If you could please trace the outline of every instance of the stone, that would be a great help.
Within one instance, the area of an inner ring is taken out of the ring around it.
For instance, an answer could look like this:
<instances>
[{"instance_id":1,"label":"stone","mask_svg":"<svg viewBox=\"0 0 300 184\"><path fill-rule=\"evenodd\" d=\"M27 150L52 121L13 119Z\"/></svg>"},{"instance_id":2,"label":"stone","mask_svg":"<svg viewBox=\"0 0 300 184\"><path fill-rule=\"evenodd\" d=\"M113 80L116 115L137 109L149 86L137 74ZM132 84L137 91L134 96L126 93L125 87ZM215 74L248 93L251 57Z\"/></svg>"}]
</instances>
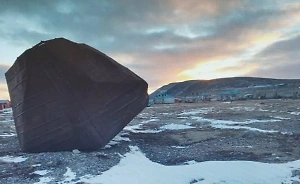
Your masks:
<instances>
[{"instance_id":1,"label":"stone","mask_svg":"<svg viewBox=\"0 0 300 184\"><path fill-rule=\"evenodd\" d=\"M147 92L148 84L140 77L105 54L85 44L76 43L63 38L58 38L46 41L43 41L22 53L16 60L10 69L5 73L12 105L14 121L20 145L23 152L36 152L71 151L75 149L84 150L96 150L103 147L116 135L140 112L147 106L149 100Z\"/></svg>"},{"instance_id":2,"label":"stone","mask_svg":"<svg viewBox=\"0 0 300 184\"><path fill-rule=\"evenodd\" d=\"M77 149L74 149L72 152L75 154L79 154L81 152Z\"/></svg>"}]
</instances>

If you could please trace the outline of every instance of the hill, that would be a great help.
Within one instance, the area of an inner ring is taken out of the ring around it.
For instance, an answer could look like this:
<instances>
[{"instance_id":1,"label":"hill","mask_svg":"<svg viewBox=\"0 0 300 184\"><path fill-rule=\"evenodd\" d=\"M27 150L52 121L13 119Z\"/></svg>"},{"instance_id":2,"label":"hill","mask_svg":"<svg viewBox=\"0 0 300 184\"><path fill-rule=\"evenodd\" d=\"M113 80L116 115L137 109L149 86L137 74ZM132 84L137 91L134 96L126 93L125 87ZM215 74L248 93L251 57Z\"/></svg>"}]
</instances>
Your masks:
<instances>
[{"instance_id":1,"label":"hill","mask_svg":"<svg viewBox=\"0 0 300 184\"><path fill-rule=\"evenodd\" d=\"M182 82L172 83L165 85L158 89L150 95L150 98L153 98L158 95L165 94L171 95L175 97L179 97L194 96L204 94L209 94L213 96L216 96L222 92L227 91L233 91L233 90L241 92L242 94L246 94L250 93L257 96L264 93L267 96L280 96L292 96L300 92L300 79L277 79L267 78L245 77L234 77L232 78L224 78L209 80L191 80Z\"/></svg>"}]
</instances>

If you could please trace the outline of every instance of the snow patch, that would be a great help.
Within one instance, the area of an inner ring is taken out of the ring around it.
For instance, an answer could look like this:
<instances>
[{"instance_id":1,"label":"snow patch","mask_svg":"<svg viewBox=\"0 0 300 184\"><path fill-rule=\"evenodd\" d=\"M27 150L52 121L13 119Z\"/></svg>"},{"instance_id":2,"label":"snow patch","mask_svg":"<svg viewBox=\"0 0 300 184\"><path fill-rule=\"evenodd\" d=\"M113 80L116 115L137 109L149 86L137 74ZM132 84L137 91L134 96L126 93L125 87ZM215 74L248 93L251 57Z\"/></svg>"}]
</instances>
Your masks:
<instances>
[{"instance_id":1,"label":"snow patch","mask_svg":"<svg viewBox=\"0 0 300 184\"><path fill-rule=\"evenodd\" d=\"M111 148L113 146L118 144L123 141L130 142L131 140L127 137L122 137L127 134L125 134L121 132L122 133L117 134L104 148Z\"/></svg>"},{"instance_id":2,"label":"snow patch","mask_svg":"<svg viewBox=\"0 0 300 184\"><path fill-rule=\"evenodd\" d=\"M270 111L269 110L261 109L260 107L259 111L266 112Z\"/></svg>"},{"instance_id":3,"label":"snow patch","mask_svg":"<svg viewBox=\"0 0 300 184\"><path fill-rule=\"evenodd\" d=\"M293 135L293 133L291 132L281 132L281 134L286 135Z\"/></svg>"},{"instance_id":4,"label":"snow patch","mask_svg":"<svg viewBox=\"0 0 300 184\"><path fill-rule=\"evenodd\" d=\"M240 111L244 110L250 112L255 110L255 108L251 107L233 107L228 109L235 111Z\"/></svg>"},{"instance_id":5,"label":"snow patch","mask_svg":"<svg viewBox=\"0 0 300 184\"><path fill-rule=\"evenodd\" d=\"M226 184L237 183L241 184L256 183L272 184L277 183L291 183L294 181L299 181L300 178L292 177L292 171L295 170L300 169L300 160L286 163L276 164L263 163L248 161L210 161L198 163L194 161L188 162L191 165L165 166L151 161L136 147L131 147L131 151L125 155L117 165L99 175L94 176L88 175L81 177L80 182L89 183L107 183L111 184L128 183L142 183L146 184L161 183L170 183L175 184L190 183L193 181L200 181L203 183L222 183Z\"/></svg>"},{"instance_id":6,"label":"snow patch","mask_svg":"<svg viewBox=\"0 0 300 184\"><path fill-rule=\"evenodd\" d=\"M0 113L8 114L12 114L13 113L12 108L6 108L1 110L0 109Z\"/></svg>"},{"instance_id":7,"label":"snow patch","mask_svg":"<svg viewBox=\"0 0 300 184\"><path fill-rule=\"evenodd\" d=\"M188 119L190 117L180 116L176 118L180 119Z\"/></svg>"},{"instance_id":8,"label":"snow patch","mask_svg":"<svg viewBox=\"0 0 300 184\"><path fill-rule=\"evenodd\" d=\"M139 125L126 126L124 129L124 130L129 131L135 133L158 133L163 131L161 130L153 130L149 129L145 130L141 127L144 125L140 124L137 124Z\"/></svg>"},{"instance_id":9,"label":"snow patch","mask_svg":"<svg viewBox=\"0 0 300 184\"><path fill-rule=\"evenodd\" d=\"M253 146L233 146L238 148L240 147L243 148L253 148Z\"/></svg>"},{"instance_id":10,"label":"snow patch","mask_svg":"<svg viewBox=\"0 0 300 184\"><path fill-rule=\"evenodd\" d=\"M170 146L173 148L181 149L185 149L187 147L181 146Z\"/></svg>"},{"instance_id":11,"label":"snow patch","mask_svg":"<svg viewBox=\"0 0 300 184\"><path fill-rule=\"evenodd\" d=\"M168 130L180 130L196 128L187 124L176 124L172 123L167 125L162 126L158 129L154 130L148 129L143 129L142 126L143 126L142 124L130 126L125 127L124 130L126 130L135 133L157 133Z\"/></svg>"},{"instance_id":12,"label":"snow patch","mask_svg":"<svg viewBox=\"0 0 300 184\"><path fill-rule=\"evenodd\" d=\"M66 174L65 172L63 176L65 177L65 178L63 182L61 183L69 183L73 180L76 179L76 173L74 173L68 166L67 169Z\"/></svg>"},{"instance_id":13,"label":"snow patch","mask_svg":"<svg viewBox=\"0 0 300 184\"><path fill-rule=\"evenodd\" d=\"M26 161L28 158L25 158L21 156L19 157L7 156L3 156L5 157L0 157L0 161L11 163L18 163Z\"/></svg>"},{"instance_id":14,"label":"snow patch","mask_svg":"<svg viewBox=\"0 0 300 184\"><path fill-rule=\"evenodd\" d=\"M45 170L39 170L32 172L35 174L41 175L41 176L45 175L51 171Z\"/></svg>"},{"instance_id":15,"label":"snow patch","mask_svg":"<svg viewBox=\"0 0 300 184\"><path fill-rule=\"evenodd\" d=\"M55 183L62 184L69 183L72 184L70 183L74 184L78 182L73 182L71 181L76 179L76 173L75 173L68 167L67 166L67 171L63 174L64 178L64 180L59 182L57 182ZM40 179L39 177L39 182L33 183L36 184L46 184L52 181L55 178L49 177L41 177ZM39 171L32 172L34 173L42 176L45 175L51 171L43 170L41 170Z\"/></svg>"},{"instance_id":16,"label":"snow patch","mask_svg":"<svg viewBox=\"0 0 300 184\"><path fill-rule=\"evenodd\" d=\"M246 122L247 124L256 123L260 123L275 122L279 122L282 120L275 119L261 120L252 119L248 119Z\"/></svg>"},{"instance_id":17,"label":"snow patch","mask_svg":"<svg viewBox=\"0 0 300 184\"><path fill-rule=\"evenodd\" d=\"M290 112L290 114L295 115L300 115L300 112Z\"/></svg>"},{"instance_id":18,"label":"snow patch","mask_svg":"<svg viewBox=\"0 0 300 184\"><path fill-rule=\"evenodd\" d=\"M47 184L53 180L55 178L49 177L42 177L38 179L40 180L39 181L34 183L35 184Z\"/></svg>"},{"instance_id":19,"label":"snow patch","mask_svg":"<svg viewBox=\"0 0 300 184\"><path fill-rule=\"evenodd\" d=\"M135 125L127 126L123 129L125 130L136 133L136 130L141 130L141 128L142 124L137 124L139 125Z\"/></svg>"},{"instance_id":20,"label":"snow patch","mask_svg":"<svg viewBox=\"0 0 300 184\"><path fill-rule=\"evenodd\" d=\"M13 123L13 120L7 119L8 120L4 120L0 121L0 123Z\"/></svg>"},{"instance_id":21,"label":"snow patch","mask_svg":"<svg viewBox=\"0 0 300 184\"><path fill-rule=\"evenodd\" d=\"M256 109L254 108L249 107L245 107L243 108L247 111L254 111Z\"/></svg>"},{"instance_id":22,"label":"snow patch","mask_svg":"<svg viewBox=\"0 0 300 184\"><path fill-rule=\"evenodd\" d=\"M182 113L178 114L179 116L190 115L203 114L207 114L207 113L212 111L212 108L202 108L200 109L195 109L188 111L183 111Z\"/></svg>"},{"instance_id":23,"label":"snow patch","mask_svg":"<svg viewBox=\"0 0 300 184\"><path fill-rule=\"evenodd\" d=\"M195 127L187 125L181 124L176 124L170 123L172 124L165 125L161 127L160 128L160 129L165 130L177 130L190 129L195 128Z\"/></svg>"},{"instance_id":24,"label":"snow patch","mask_svg":"<svg viewBox=\"0 0 300 184\"><path fill-rule=\"evenodd\" d=\"M174 113L159 113L162 115L172 115Z\"/></svg>"},{"instance_id":25,"label":"snow patch","mask_svg":"<svg viewBox=\"0 0 300 184\"><path fill-rule=\"evenodd\" d=\"M244 126L246 125L254 123L271 122L277 122L282 120L271 119L269 120L255 120L249 119L243 122L238 122L225 120L221 120L207 119L200 117L190 117L193 119L197 121L210 123L210 126L214 128L223 129L244 129L252 131L256 131L266 133L275 133L279 131L269 130L264 130L256 128L248 127L250 126Z\"/></svg>"},{"instance_id":26,"label":"snow patch","mask_svg":"<svg viewBox=\"0 0 300 184\"><path fill-rule=\"evenodd\" d=\"M274 117L270 116L273 118L283 120L288 120L292 118L282 117L276 116Z\"/></svg>"},{"instance_id":27,"label":"snow patch","mask_svg":"<svg viewBox=\"0 0 300 184\"><path fill-rule=\"evenodd\" d=\"M3 133L5 134L1 134L0 137L10 137L15 136L17 135L13 133L7 134L9 133Z\"/></svg>"},{"instance_id":28,"label":"snow patch","mask_svg":"<svg viewBox=\"0 0 300 184\"><path fill-rule=\"evenodd\" d=\"M150 120L142 121L140 124L128 126L125 127L124 130L129 131L135 133L158 133L162 131L163 130L153 130L149 129L145 130L142 128L143 125L148 123L150 122L154 122L159 121L159 119L155 117L151 118Z\"/></svg>"},{"instance_id":29,"label":"snow patch","mask_svg":"<svg viewBox=\"0 0 300 184\"><path fill-rule=\"evenodd\" d=\"M226 125L212 124L212 127L220 129L244 129L252 131L256 131L264 133L275 133L279 131L269 130L264 130L256 128L254 128L246 126L236 126Z\"/></svg>"},{"instance_id":30,"label":"snow patch","mask_svg":"<svg viewBox=\"0 0 300 184\"><path fill-rule=\"evenodd\" d=\"M190 165L198 163L194 160L192 160L191 161L183 162L185 163L183 164Z\"/></svg>"}]
</instances>

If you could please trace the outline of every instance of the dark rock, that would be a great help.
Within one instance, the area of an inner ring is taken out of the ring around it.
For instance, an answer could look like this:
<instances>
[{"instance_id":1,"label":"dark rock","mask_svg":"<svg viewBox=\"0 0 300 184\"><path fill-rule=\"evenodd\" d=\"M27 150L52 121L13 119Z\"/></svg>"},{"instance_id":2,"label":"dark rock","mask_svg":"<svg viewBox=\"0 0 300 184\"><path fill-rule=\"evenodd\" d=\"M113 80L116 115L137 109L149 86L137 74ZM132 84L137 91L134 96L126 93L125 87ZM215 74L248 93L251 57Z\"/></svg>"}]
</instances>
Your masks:
<instances>
[{"instance_id":1,"label":"dark rock","mask_svg":"<svg viewBox=\"0 0 300 184\"><path fill-rule=\"evenodd\" d=\"M13 65L6 73L6 78L13 108L13 114L18 137L22 151L27 152L68 151L76 149L83 150L96 150L104 146L118 133L140 112L146 107L148 103L147 84L144 80L125 67L115 61L101 52L85 44L78 44L62 38L55 39L41 42L19 56Z\"/></svg>"}]
</instances>

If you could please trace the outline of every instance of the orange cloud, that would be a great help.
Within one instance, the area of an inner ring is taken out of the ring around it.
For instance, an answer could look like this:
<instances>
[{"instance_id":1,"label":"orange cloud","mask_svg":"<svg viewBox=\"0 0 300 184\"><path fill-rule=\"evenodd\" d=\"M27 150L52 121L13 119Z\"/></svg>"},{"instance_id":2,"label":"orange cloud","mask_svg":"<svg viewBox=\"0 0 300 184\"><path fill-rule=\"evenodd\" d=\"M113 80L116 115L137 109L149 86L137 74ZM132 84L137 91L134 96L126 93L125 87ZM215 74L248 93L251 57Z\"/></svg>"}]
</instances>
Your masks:
<instances>
[{"instance_id":1,"label":"orange cloud","mask_svg":"<svg viewBox=\"0 0 300 184\"><path fill-rule=\"evenodd\" d=\"M185 80L196 79L208 80L211 79L228 77L243 76L257 68L258 66L254 64L242 65L239 62L241 61L234 59L226 59L224 60L216 60L203 63L197 65L195 68L182 71L179 75L181 77Z\"/></svg>"},{"instance_id":2,"label":"orange cloud","mask_svg":"<svg viewBox=\"0 0 300 184\"><path fill-rule=\"evenodd\" d=\"M199 0L191 0L187 1L177 0L169 0L169 4L174 10L174 14L180 16L192 18L201 15L218 15L237 7L241 5L240 1L234 0L227 0L226 2L221 0L201 0L199 3Z\"/></svg>"},{"instance_id":3,"label":"orange cloud","mask_svg":"<svg viewBox=\"0 0 300 184\"><path fill-rule=\"evenodd\" d=\"M270 34L254 35L251 37L250 36L251 42L255 45L269 45L269 44L274 42L278 40L278 38L282 35L278 33L270 33Z\"/></svg>"}]
</instances>

